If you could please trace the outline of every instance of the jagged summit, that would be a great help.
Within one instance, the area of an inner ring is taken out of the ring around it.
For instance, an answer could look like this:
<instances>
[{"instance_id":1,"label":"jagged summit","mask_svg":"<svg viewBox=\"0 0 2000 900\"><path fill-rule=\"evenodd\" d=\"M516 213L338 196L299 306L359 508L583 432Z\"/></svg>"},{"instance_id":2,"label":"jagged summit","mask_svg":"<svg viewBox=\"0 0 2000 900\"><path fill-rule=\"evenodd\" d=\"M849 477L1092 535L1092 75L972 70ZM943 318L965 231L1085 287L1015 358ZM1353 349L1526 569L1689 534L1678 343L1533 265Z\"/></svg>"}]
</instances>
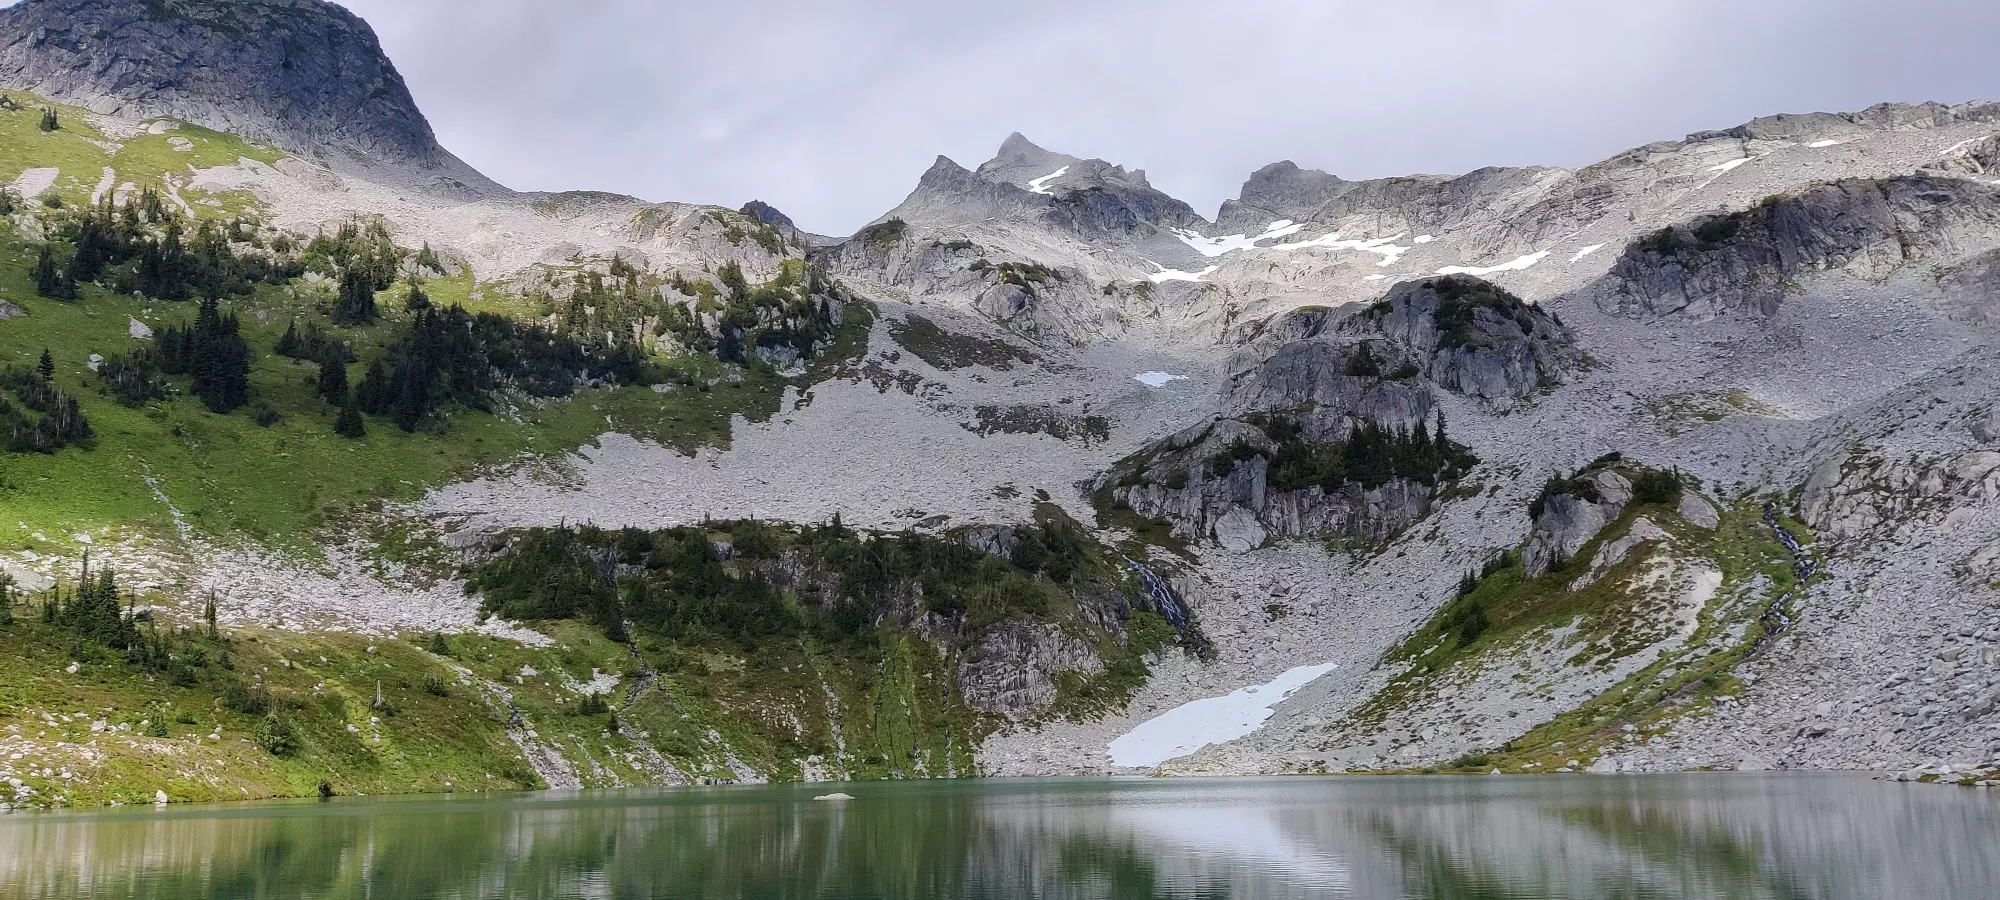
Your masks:
<instances>
[{"instance_id":1,"label":"jagged summit","mask_svg":"<svg viewBox=\"0 0 2000 900\"><path fill-rule=\"evenodd\" d=\"M1003 142L994 158L981 165L976 173L989 179L1012 183L1039 194L1057 196L1094 187L1147 191L1153 190L1143 170L1129 170L1100 159L1086 159L1048 150L1039 146L1019 132L1014 132Z\"/></svg>"},{"instance_id":2,"label":"jagged summit","mask_svg":"<svg viewBox=\"0 0 2000 900\"><path fill-rule=\"evenodd\" d=\"M457 163L440 148L428 123L369 25L343 7L321 0L26 0L0 14L0 84L103 113L131 118L169 117L271 143L296 154L324 159L341 150L372 161L437 167Z\"/></svg>"}]
</instances>

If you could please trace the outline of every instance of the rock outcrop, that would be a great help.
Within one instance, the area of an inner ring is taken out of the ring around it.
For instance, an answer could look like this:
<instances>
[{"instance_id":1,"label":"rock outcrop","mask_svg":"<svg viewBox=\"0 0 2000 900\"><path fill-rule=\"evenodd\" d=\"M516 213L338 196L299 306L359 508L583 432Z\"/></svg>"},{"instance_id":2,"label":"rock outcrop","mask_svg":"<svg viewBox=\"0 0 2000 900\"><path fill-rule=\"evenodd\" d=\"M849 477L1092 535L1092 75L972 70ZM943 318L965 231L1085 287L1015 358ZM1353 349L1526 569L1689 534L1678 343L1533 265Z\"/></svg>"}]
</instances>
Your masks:
<instances>
[{"instance_id":1,"label":"rock outcrop","mask_svg":"<svg viewBox=\"0 0 2000 900\"><path fill-rule=\"evenodd\" d=\"M1632 499L1632 481L1611 467L1593 468L1572 478L1550 483L1533 514L1533 524L1522 554L1527 573L1532 577L1566 566L1604 527L1618 518ZM1615 564L1614 560L1606 563L1605 568Z\"/></svg>"},{"instance_id":2,"label":"rock outcrop","mask_svg":"<svg viewBox=\"0 0 2000 900\"><path fill-rule=\"evenodd\" d=\"M1400 284L1367 311L1343 323L1343 332L1356 335L1379 334L1397 346L1432 382L1445 389L1497 405L1510 404L1568 380L1582 363L1573 335L1550 314L1493 285L1471 276L1454 275Z\"/></svg>"},{"instance_id":3,"label":"rock outcrop","mask_svg":"<svg viewBox=\"0 0 2000 900\"><path fill-rule=\"evenodd\" d=\"M1630 246L1598 289L1598 304L1608 312L1630 316L1680 315L1700 320L1730 315L1769 316L1777 311L1790 281L1810 271L1838 269L1861 279L1880 280L1912 262L1950 262L2000 235L2000 188L1973 181L1924 175L1878 180L1843 180L1768 199L1749 209L1668 227Z\"/></svg>"},{"instance_id":4,"label":"rock outcrop","mask_svg":"<svg viewBox=\"0 0 2000 900\"><path fill-rule=\"evenodd\" d=\"M368 24L341 6L320 0L26 0L0 14L0 84L101 113L131 118L168 117L270 143L302 156L331 160L347 152L385 162L433 167L456 164L442 148Z\"/></svg>"},{"instance_id":5,"label":"rock outcrop","mask_svg":"<svg viewBox=\"0 0 2000 900\"><path fill-rule=\"evenodd\" d=\"M1442 231L1513 194L1532 188L1547 175L1561 170L1538 167L1518 168L1484 168L1456 178L1422 175L1350 182L1323 171L1304 169L1287 160L1260 168L1243 184L1239 198L1225 201L1218 216L1218 228L1254 234L1275 220L1336 224L1356 215L1370 216L1382 233Z\"/></svg>"}]
</instances>

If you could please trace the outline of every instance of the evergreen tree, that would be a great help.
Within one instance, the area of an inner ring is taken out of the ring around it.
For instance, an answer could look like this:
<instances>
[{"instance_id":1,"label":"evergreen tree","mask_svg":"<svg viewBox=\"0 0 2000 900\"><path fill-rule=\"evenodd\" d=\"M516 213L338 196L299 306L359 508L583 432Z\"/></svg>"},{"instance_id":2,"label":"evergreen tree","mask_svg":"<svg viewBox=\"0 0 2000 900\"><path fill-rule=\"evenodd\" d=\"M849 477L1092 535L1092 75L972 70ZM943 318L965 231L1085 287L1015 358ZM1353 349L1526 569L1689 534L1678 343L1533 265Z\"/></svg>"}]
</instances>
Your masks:
<instances>
[{"instance_id":1,"label":"evergreen tree","mask_svg":"<svg viewBox=\"0 0 2000 900\"><path fill-rule=\"evenodd\" d=\"M338 297L332 311L332 318L337 326L352 327L374 321L377 317L374 282L368 273L357 266L346 271L341 279Z\"/></svg>"},{"instance_id":2,"label":"evergreen tree","mask_svg":"<svg viewBox=\"0 0 2000 900\"><path fill-rule=\"evenodd\" d=\"M52 381L54 376L55 368L51 352L46 346L41 354L36 370L45 381Z\"/></svg>"},{"instance_id":3,"label":"evergreen tree","mask_svg":"<svg viewBox=\"0 0 2000 900\"><path fill-rule=\"evenodd\" d=\"M14 623L13 607L14 603L14 596L12 590L13 578L5 572L0 572L0 626L8 626Z\"/></svg>"},{"instance_id":4,"label":"evergreen tree","mask_svg":"<svg viewBox=\"0 0 2000 900\"><path fill-rule=\"evenodd\" d=\"M335 433L344 437L356 439L363 437L366 433L365 424L363 419L351 401L342 407L334 425Z\"/></svg>"},{"instance_id":5,"label":"evergreen tree","mask_svg":"<svg viewBox=\"0 0 2000 900\"><path fill-rule=\"evenodd\" d=\"M1378 377L1381 373L1380 363L1369 342L1363 342L1347 361L1344 374L1355 377Z\"/></svg>"},{"instance_id":6,"label":"evergreen tree","mask_svg":"<svg viewBox=\"0 0 2000 900\"><path fill-rule=\"evenodd\" d=\"M419 311L431 308L431 300L416 280L412 278L409 284L409 290L405 300L405 308L412 311Z\"/></svg>"},{"instance_id":7,"label":"evergreen tree","mask_svg":"<svg viewBox=\"0 0 2000 900\"><path fill-rule=\"evenodd\" d=\"M69 273L57 264L53 245L45 244L40 249L34 271L37 294L45 298L68 301L76 299L75 282Z\"/></svg>"},{"instance_id":8,"label":"evergreen tree","mask_svg":"<svg viewBox=\"0 0 2000 900\"><path fill-rule=\"evenodd\" d=\"M321 362L316 385L317 393L331 404L344 407L349 405L349 386L346 365L337 359L328 359Z\"/></svg>"},{"instance_id":9,"label":"evergreen tree","mask_svg":"<svg viewBox=\"0 0 2000 900\"><path fill-rule=\"evenodd\" d=\"M274 347L274 352L281 356L296 358L300 356L301 340L297 329L296 318L288 323L287 331L283 334Z\"/></svg>"},{"instance_id":10,"label":"evergreen tree","mask_svg":"<svg viewBox=\"0 0 2000 900\"><path fill-rule=\"evenodd\" d=\"M248 376L251 354L240 333L238 319L232 314L222 315L215 298L203 299L192 327L166 327L156 335L160 369L170 374L193 375L192 391L213 412L226 413L246 405L248 398Z\"/></svg>"},{"instance_id":11,"label":"evergreen tree","mask_svg":"<svg viewBox=\"0 0 2000 900\"><path fill-rule=\"evenodd\" d=\"M51 132L61 129L59 114L52 108L45 107L39 129L44 132Z\"/></svg>"}]
</instances>

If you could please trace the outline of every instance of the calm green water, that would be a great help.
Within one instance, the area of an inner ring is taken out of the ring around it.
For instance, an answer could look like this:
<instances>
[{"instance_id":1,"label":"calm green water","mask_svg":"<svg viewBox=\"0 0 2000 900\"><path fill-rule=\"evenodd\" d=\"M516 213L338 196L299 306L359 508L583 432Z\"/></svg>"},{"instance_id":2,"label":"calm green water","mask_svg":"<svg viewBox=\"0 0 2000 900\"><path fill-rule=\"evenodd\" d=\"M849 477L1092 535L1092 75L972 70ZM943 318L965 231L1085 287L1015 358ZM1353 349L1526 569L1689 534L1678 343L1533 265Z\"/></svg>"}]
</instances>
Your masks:
<instances>
[{"instance_id":1,"label":"calm green water","mask_svg":"<svg viewBox=\"0 0 2000 900\"><path fill-rule=\"evenodd\" d=\"M1183 780L891 783L846 785L851 803L813 802L826 786L378 799L0 816L0 898L217 898L1098 898L1716 898L1944 900L2000 897L2000 797L1987 791L1882 783L1849 776L1716 776L1657 777Z\"/></svg>"}]
</instances>

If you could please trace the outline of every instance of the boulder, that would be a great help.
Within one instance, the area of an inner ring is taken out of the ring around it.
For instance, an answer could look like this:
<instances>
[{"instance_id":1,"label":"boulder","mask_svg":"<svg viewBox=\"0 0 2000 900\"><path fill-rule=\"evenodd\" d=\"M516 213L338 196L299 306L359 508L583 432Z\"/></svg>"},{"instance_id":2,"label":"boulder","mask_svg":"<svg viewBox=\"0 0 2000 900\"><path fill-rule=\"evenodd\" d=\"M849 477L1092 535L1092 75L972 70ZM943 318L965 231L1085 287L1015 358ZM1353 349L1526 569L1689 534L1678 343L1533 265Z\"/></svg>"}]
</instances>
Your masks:
<instances>
[{"instance_id":1,"label":"boulder","mask_svg":"<svg viewBox=\"0 0 2000 900\"><path fill-rule=\"evenodd\" d=\"M1720 515L1713 504L1690 487L1682 490L1678 507L1678 511L1683 520L1694 526L1707 530L1714 530L1720 526Z\"/></svg>"}]
</instances>

